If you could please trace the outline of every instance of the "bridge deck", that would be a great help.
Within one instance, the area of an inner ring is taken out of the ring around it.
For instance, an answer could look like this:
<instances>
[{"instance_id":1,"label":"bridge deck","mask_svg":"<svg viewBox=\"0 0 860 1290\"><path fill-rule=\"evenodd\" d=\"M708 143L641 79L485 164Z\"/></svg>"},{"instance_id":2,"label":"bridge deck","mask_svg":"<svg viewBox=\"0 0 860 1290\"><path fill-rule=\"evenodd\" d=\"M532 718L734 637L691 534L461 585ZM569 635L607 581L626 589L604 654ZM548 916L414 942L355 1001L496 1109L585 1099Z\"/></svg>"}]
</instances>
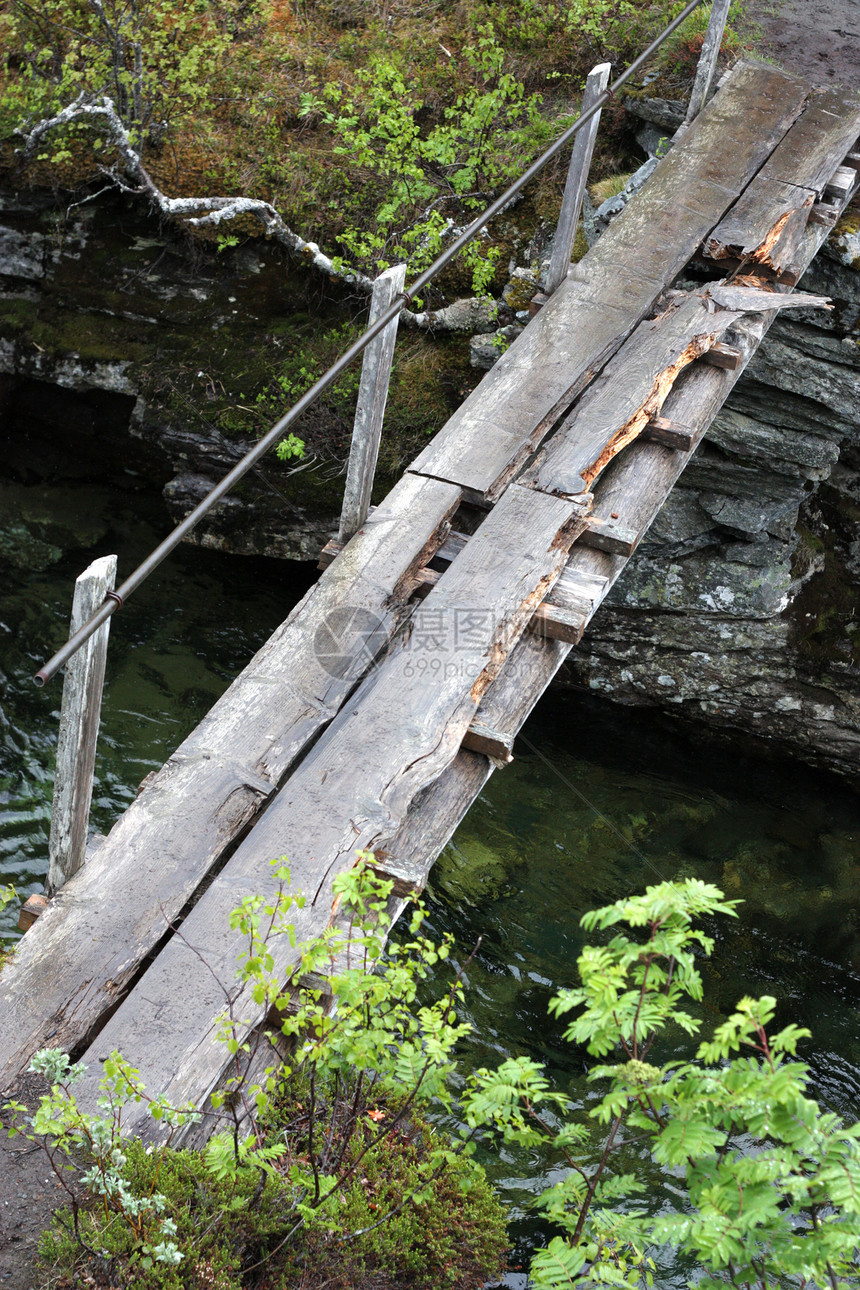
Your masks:
<instances>
[{"instance_id":1,"label":"bridge deck","mask_svg":"<svg viewBox=\"0 0 860 1290\"><path fill-rule=\"evenodd\" d=\"M212 1037L226 1000L215 978L231 984L239 947L227 916L245 895L273 887L269 860L284 854L309 902L298 920L301 936L322 930L332 917L331 883L360 848L382 852L399 896L423 886L434 859L495 767L507 758L513 737L620 574L780 307L826 236L828 215L809 221L860 132L860 97L816 91L774 68L745 64L736 69L637 196L430 445L190 737L151 779L86 865L54 898L0 977L0 1088L11 1087L39 1046L58 1046L82 1056L92 1071L81 1099L92 1100L102 1058L117 1047L139 1068L149 1092L202 1102L222 1077L228 1054ZM716 284L737 255L745 256L742 288L727 291ZM856 189L856 176L831 188L835 210L842 209ZM674 292L670 286L693 261L699 283ZM278 969L286 978L295 956L286 944L278 950ZM263 1020L249 1000L238 1005L249 1029Z\"/></svg>"}]
</instances>

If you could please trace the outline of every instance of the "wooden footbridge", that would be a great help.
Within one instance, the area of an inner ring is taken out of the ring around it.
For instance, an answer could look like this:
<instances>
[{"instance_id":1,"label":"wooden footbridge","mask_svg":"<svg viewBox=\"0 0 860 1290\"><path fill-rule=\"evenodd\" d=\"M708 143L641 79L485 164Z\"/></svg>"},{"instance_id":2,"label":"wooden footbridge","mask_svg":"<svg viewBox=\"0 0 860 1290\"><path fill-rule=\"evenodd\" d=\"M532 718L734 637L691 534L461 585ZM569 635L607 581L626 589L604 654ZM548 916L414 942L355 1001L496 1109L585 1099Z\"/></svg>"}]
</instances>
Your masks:
<instances>
[{"instance_id":1,"label":"wooden footbridge","mask_svg":"<svg viewBox=\"0 0 860 1290\"><path fill-rule=\"evenodd\" d=\"M0 1088L10 1089L40 1046L68 1049L91 1070L82 1098L92 1102L103 1059L117 1047L139 1070L149 1093L203 1105L232 1059L214 1037L241 946L227 919L244 896L274 890L270 860L285 855L308 904L295 914L299 936L317 934L332 920L332 879L367 849L396 883L392 915L404 896L423 887L432 863L495 768L509 760L516 733L621 573L780 308L799 301L791 291L857 187L860 96L814 87L775 68L746 63L735 69L636 196L431 443L201 723L153 777L85 865L54 897L0 976ZM282 936L272 950L285 980L296 955ZM246 997L234 1005L251 1030L266 1020ZM130 1107L126 1128L151 1135L160 1129Z\"/></svg>"}]
</instances>

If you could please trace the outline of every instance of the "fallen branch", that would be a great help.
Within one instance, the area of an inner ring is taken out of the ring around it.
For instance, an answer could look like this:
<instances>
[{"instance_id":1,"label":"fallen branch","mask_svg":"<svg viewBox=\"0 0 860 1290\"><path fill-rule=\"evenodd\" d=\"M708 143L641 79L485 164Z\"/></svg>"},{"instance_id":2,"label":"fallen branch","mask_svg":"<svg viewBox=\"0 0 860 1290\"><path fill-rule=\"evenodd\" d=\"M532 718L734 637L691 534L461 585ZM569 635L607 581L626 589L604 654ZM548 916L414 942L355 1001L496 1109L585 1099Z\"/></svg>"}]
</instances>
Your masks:
<instances>
[{"instance_id":1,"label":"fallen branch","mask_svg":"<svg viewBox=\"0 0 860 1290\"><path fill-rule=\"evenodd\" d=\"M43 119L28 129L16 132L25 141L17 153L26 165L49 133L73 122L86 118L100 121L122 160L123 170L101 167L102 173L125 192L146 197L162 215L195 228L209 228L250 215L262 225L264 234L325 275L370 293L374 280L357 269L338 263L326 255L314 241L307 241L289 227L271 203L255 198L218 196L196 197L170 197L159 188L144 166L140 155L111 98L103 95L98 101L90 101L83 94L53 117ZM443 310L415 312L404 309L400 318L405 323L422 330L455 331L486 329L488 303L474 299L457 302Z\"/></svg>"}]
</instances>

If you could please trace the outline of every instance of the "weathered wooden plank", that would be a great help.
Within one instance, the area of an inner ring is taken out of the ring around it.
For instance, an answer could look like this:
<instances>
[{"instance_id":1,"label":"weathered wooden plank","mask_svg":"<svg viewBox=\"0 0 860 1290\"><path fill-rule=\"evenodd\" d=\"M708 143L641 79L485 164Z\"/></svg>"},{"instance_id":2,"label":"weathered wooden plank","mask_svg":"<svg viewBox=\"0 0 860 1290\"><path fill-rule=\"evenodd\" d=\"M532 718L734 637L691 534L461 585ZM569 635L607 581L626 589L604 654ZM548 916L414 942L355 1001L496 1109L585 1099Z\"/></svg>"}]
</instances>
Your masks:
<instances>
[{"instance_id":1,"label":"weathered wooden plank","mask_svg":"<svg viewBox=\"0 0 860 1290\"><path fill-rule=\"evenodd\" d=\"M522 479L528 486L559 495L573 496L585 492L618 452L622 452L660 412L667 394L683 369L714 346L739 315L728 311L712 312L703 294L677 295L667 310L654 320L641 324L609 363L601 377L585 392L548 445Z\"/></svg>"},{"instance_id":2,"label":"weathered wooden plank","mask_svg":"<svg viewBox=\"0 0 860 1290\"><path fill-rule=\"evenodd\" d=\"M810 100L810 104L786 135L727 216L716 227L705 245L706 256L716 260L748 260L771 268L777 274L795 267L804 228L815 204L825 191L840 163L860 133L860 96L840 90L831 90ZM842 175L838 196L847 196L856 181L855 174Z\"/></svg>"},{"instance_id":3,"label":"weathered wooden plank","mask_svg":"<svg viewBox=\"0 0 860 1290\"><path fill-rule=\"evenodd\" d=\"M547 277L547 292L550 296L566 278L571 262L571 256L601 115L599 109L588 123L575 137ZM581 112L583 115L592 109L607 87L611 71L610 63L601 63L592 69L586 79Z\"/></svg>"},{"instance_id":4,"label":"weathered wooden plank","mask_svg":"<svg viewBox=\"0 0 860 1290\"><path fill-rule=\"evenodd\" d=\"M575 504L515 486L509 489L419 609L411 625L377 669L375 683L356 704L352 700L274 801L143 977L131 995L108 1022L85 1059L93 1070L78 1099L84 1107L93 1102L99 1057L118 1046L140 1071L148 1089L177 1101L201 1100L216 1083L230 1055L211 1038L226 1002L218 981L231 983L241 939L228 928L229 913L249 891L270 895L276 885L268 861L283 854L289 857L293 886L307 894L307 905L296 913L296 929L302 937L322 931L329 919L334 875L353 864L356 851L381 847L397 831L415 795L435 780L455 757L482 696L558 576L584 520ZM277 971L285 980L296 954L283 936L272 946ZM234 1005L249 1028L259 1022L259 1008L244 996ZM132 1107L126 1131L144 1129ZM194 953L199 946L206 964Z\"/></svg>"},{"instance_id":5,"label":"weathered wooden plank","mask_svg":"<svg viewBox=\"0 0 860 1290\"><path fill-rule=\"evenodd\" d=\"M735 346L717 342L708 349L706 353L702 356L706 364L728 370L735 370L740 366L743 360L742 352Z\"/></svg>"},{"instance_id":6,"label":"weathered wooden plank","mask_svg":"<svg viewBox=\"0 0 860 1290\"><path fill-rule=\"evenodd\" d=\"M49 864L45 892L50 896L80 869L85 859L89 818L110 623L109 619L71 659L65 669L59 729L49 846ZM95 560L75 581L70 636L74 634L103 604L106 593L114 589L117 559L114 554Z\"/></svg>"},{"instance_id":7,"label":"weathered wooden plank","mask_svg":"<svg viewBox=\"0 0 860 1290\"><path fill-rule=\"evenodd\" d=\"M343 544L363 525L368 515L389 388L398 324L396 317L370 344L364 352L338 536L338 540ZM392 266L379 275L373 285L368 325L373 325L387 310L404 287L407 267L405 263Z\"/></svg>"},{"instance_id":8,"label":"weathered wooden plank","mask_svg":"<svg viewBox=\"0 0 860 1290\"><path fill-rule=\"evenodd\" d=\"M471 495L494 500L540 442L558 416L585 387L651 307L663 287L674 278L741 191L800 112L810 88L804 83L773 68L743 64L730 76L678 145L661 161L650 180L556 292L411 467L419 473L457 483ZM619 266L625 262L635 271L619 283Z\"/></svg>"},{"instance_id":9,"label":"weathered wooden plank","mask_svg":"<svg viewBox=\"0 0 860 1290\"><path fill-rule=\"evenodd\" d=\"M7 1087L27 1065L33 1052L47 1043L69 1049L81 1043L104 1011L116 1004L133 973L204 879L246 831L309 741L323 729L406 615L416 576L445 538L461 492L452 485L408 475L402 480L181 747L149 782L81 872L60 891L0 975L0 1089Z\"/></svg>"},{"instance_id":10,"label":"weathered wooden plank","mask_svg":"<svg viewBox=\"0 0 860 1290\"><path fill-rule=\"evenodd\" d=\"M731 0L713 0L709 19L702 45L690 100L685 118L685 124L692 122L698 114L707 100L715 74Z\"/></svg>"}]
</instances>

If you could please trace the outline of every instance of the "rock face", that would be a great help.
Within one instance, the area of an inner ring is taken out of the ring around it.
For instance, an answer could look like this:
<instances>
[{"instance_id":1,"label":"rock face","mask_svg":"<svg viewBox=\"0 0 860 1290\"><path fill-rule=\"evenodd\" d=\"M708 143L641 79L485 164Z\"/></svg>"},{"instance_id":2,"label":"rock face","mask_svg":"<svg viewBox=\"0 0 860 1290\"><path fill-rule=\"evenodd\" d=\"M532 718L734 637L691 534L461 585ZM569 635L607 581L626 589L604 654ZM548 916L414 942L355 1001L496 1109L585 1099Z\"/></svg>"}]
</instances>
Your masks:
<instances>
[{"instance_id":1,"label":"rock face","mask_svg":"<svg viewBox=\"0 0 860 1290\"><path fill-rule=\"evenodd\" d=\"M283 355L312 315L336 314L339 302L309 299L310 276L291 266L282 252L257 240L222 257L212 249L191 248L155 225L145 211L117 196L79 207L68 215L51 195L0 193L0 403L6 424L16 428L3 453L19 479L38 480L62 457L77 456L108 472L132 465L162 487L174 519L180 519L239 459L295 397L276 385ZM314 559L336 526L342 488L342 445L325 442L295 469L270 455L198 529L193 540L210 547L303 559ZM271 380L274 393L258 411L254 394ZM79 435L68 423L72 407L85 423ZM57 387L78 397L57 400ZM112 416L101 415L108 400Z\"/></svg>"},{"instance_id":2,"label":"rock face","mask_svg":"<svg viewBox=\"0 0 860 1290\"><path fill-rule=\"evenodd\" d=\"M777 321L609 599L570 658L565 680L627 704L653 705L714 731L741 731L777 752L788 752L856 778L860 766L860 395L860 275L852 266L853 222L847 219L804 278L803 288L833 296L834 312L798 311Z\"/></svg>"}]
</instances>

